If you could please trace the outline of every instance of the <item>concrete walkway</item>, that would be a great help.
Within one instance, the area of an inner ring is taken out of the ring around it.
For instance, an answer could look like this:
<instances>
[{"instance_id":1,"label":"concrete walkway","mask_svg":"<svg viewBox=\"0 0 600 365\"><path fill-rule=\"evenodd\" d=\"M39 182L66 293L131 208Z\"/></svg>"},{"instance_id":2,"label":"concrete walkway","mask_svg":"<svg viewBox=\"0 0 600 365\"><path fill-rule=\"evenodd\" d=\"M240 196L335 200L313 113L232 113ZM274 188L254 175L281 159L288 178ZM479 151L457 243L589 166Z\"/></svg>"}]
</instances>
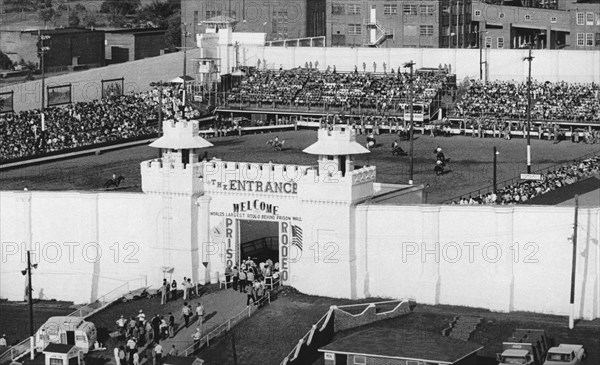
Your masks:
<instances>
[{"instance_id":1,"label":"concrete walkway","mask_svg":"<svg viewBox=\"0 0 600 365\"><path fill-rule=\"evenodd\" d=\"M204 309L204 322L201 328L203 337L208 333L229 319L247 308L246 303L247 297L245 293L241 293L230 288L221 290L205 295L200 298L193 298L187 302L191 304L194 316L190 318L189 326L186 328L181 311L174 312L176 328L174 337L161 340L160 343L163 349L163 357L166 357L174 344L180 356L185 356L184 350L193 345L193 341L192 336L195 332L199 324L195 313L195 309L199 301L203 303ZM147 363L146 356L146 346L138 349L140 360L140 365ZM115 360L112 355L109 361L103 365L115 365ZM180 297L177 301L183 302Z\"/></svg>"},{"instance_id":2,"label":"concrete walkway","mask_svg":"<svg viewBox=\"0 0 600 365\"><path fill-rule=\"evenodd\" d=\"M164 355L168 354L174 344L180 356L184 356L184 350L193 345L192 335L195 333L197 328L200 326L203 338L208 333L229 319L247 308L246 303L247 297L245 293L241 293L232 289L223 290L204 296L198 300L191 299L191 302L193 311L200 300L205 308L204 321L201 327L196 316L192 317L188 328L184 328L183 317L179 323L183 323L173 338L169 338L159 343L163 346Z\"/></svg>"}]
</instances>

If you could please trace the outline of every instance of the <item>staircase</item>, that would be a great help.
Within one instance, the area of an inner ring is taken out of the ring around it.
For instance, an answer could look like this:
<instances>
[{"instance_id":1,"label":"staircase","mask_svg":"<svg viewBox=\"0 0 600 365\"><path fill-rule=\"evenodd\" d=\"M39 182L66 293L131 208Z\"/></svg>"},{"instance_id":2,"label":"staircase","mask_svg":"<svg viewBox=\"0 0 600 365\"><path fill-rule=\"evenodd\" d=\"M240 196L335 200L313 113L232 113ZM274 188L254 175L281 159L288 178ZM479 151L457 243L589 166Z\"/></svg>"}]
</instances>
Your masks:
<instances>
[{"instance_id":1,"label":"staircase","mask_svg":"<svg viewBox=\"0 0 600 365\"><path fill-rule=\"evenodd\" d=\"M385 40L389 38L393 38L394 33L393 30L389 30L385 28L378 22L366 22L367 29L376 28L376 38L374 42L367 42L364 46L373 47L379 47Z\"/></svg>"}]
</instances>

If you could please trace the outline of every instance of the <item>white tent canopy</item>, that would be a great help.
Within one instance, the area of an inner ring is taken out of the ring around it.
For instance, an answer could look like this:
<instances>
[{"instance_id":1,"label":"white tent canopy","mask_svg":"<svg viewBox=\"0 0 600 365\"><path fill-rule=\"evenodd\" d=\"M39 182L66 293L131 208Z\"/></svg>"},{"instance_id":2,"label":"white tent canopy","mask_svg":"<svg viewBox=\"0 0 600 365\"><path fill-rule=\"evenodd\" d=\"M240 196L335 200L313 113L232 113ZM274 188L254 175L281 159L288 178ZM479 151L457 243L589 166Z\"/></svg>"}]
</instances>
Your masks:
<instances>
[{"instance_id":1,"label":"white tent canopy","mask_svg":"<svg viewBox=\"0 0 600 365\"><path fill-rule=\"evenodd\" d=\"M178 76L170 81L170 83L177 83L182 84L184 79L183 80L183 76ZM186 82L194 81L194 78L188 75L187 77L186 75Z\"/></svg>"}]
</instances>

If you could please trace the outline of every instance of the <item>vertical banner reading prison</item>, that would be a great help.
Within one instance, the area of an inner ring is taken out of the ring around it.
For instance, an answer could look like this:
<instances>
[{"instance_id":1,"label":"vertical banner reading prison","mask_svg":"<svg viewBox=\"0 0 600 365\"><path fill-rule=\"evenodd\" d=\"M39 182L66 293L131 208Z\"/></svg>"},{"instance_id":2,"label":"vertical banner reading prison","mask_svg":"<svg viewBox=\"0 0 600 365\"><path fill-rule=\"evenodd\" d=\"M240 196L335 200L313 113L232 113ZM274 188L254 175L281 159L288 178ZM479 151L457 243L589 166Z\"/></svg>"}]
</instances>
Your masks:
<instances>
[{"instance_id":1,"label":"vertical banner reading prison","mask_svg":"<svg viewBox=\"0 0 600 365\"><path fill-rule=\"evenodd\" d=\"M71 84L65 84L67 85L53 86L47 86L47 107L69 104L72 102Z\"/></svg>"},{"instance_id":2,"label":"vertical banner reading prison","mask_svg":"<svg viewBox=\"0 0 600 365\"><path fill-rule=\"evenodd\" d=\"M9 91L11 92L6 92L0 93L0 114L5 113L13 112L14 110L14 91Z\"/></svg>"},{"instance_id":3,"label":"vertical banner reading prison","mask_svg":"<svg viewBox=\"0 0 600 365\"><path fill-rule=\"evenodd\" d=\"M101 80L102 86L102 98L113 96L118 96L123 95L124 85L124 78L116 78L118 79L113 79Z\"/></svg>"}]
</instances>

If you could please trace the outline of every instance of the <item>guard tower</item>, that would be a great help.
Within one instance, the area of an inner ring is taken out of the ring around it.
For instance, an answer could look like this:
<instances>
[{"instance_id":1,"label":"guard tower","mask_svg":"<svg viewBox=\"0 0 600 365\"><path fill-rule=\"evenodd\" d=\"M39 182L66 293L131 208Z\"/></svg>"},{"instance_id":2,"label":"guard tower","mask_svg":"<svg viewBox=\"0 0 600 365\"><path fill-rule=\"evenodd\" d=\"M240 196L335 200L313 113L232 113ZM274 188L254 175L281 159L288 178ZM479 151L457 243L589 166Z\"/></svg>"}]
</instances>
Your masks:
<instances>
[{"instance_id":1,"label":"guard tower","mask_svg":"<svg viewBox=\"0 0 600 365\"><path fill-rule=\"evenodd\" d=\"M157 229L149 234L147 249L152 251L148 256L154 258L145 265L148 269L148 281L158 283L162 281L164 267L174 268L174 275L191 277L194 282L204 275L204 268L200 262L199 248L200 248L197 225L198 216L205 210L199 209L198 199L203 196L202 164L198 155L200 149L213 145L199 136L198 121L163 121L163 135L149 146L162 149L162 158L141 162L142 190L147 195L145 211L147 216L139 218L151 221Z\"/></svg>"},{"instance_id":2,"label":"guard tower","mask_svg":"<svg viewBox=\"0 0 600 365\"><path fill-rule=\"evenodd\" d=\"M318 169L315 176L309 177L318 187L310 183L306 186L314 186L309 193L321 195L323 199L352 202L373 195L373 186L376 168L372 165L356 169L354 163L353 156L371 152L356 141L356 131L348 125L335 125L319 129L317 142L302 151L313 155L318 155Z\"/></svg>"},{"instance_id":3,"label":"guard tower","mask_svg":"<svg viewBox=\"0 0 600 365\"><path fill-rule=\"evenodd\" d=\"M196 71L195 75L196 83L196 89L201 91L202 95L208 98L210 103L212 91L216 94L220 80L221 64L221 59L219 58L202 57L193 59Z\"/></svg>"}]
</instances>

